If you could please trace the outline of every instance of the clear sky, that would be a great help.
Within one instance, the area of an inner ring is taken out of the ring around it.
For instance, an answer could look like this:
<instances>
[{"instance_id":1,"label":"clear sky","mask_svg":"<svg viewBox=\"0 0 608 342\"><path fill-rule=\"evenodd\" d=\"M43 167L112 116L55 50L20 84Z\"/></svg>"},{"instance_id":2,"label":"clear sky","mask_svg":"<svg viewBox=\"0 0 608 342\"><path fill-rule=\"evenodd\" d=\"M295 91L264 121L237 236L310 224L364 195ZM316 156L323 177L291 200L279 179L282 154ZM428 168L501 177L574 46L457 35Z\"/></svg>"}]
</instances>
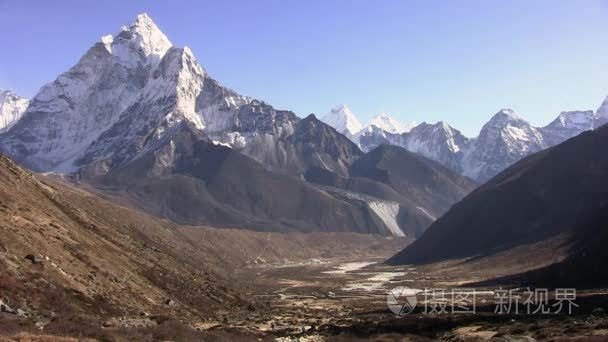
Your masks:
<instances>
[{"instance_id":1,"label":"clear sky","mask_svg":"<svg viewBox=\"0 0 608 342\"><path fill-rule=\"evenodd\" d=\"M347 103L365 124L376 112L385 111L400 120L434 122L443 120L470 136L476 136L482 124L501 108L512 108L536 125L544 125L563 110L596 109L608 93L608 0L495 0L423 0L417 1L393 0L265 0L165 1L0 0L0 30L2 37L0 52L0 88L7 88L31 98L42 85L73 65L86 50L103 35L118 32L120 27L133 21L137 13L147 12L176 46L190 46L201 64L220 82L242 93L265 101L278 108L294 110L300 116L310 113L325 114L333 105Z\"/></svg>"}]
</instances>

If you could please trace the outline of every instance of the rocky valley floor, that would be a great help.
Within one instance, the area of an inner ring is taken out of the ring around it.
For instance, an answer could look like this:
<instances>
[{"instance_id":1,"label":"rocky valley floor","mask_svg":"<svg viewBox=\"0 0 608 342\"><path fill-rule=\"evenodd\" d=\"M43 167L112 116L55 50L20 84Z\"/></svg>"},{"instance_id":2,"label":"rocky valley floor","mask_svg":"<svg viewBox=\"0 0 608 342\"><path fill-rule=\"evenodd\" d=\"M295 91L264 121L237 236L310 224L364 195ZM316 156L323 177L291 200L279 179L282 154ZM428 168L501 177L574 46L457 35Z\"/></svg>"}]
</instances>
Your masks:
<instances>
[{"instance_id":1,"label":"rocky valley floor","mask_svg":"<svg viewBox=\"0 0 608 342\"><path fill-rule=\"evenodd\" d=\"M387 292L395 287L403 286L413 290L442 289L459 291L459 286L480 279L470 276L470 266L453 262L428 266L386 266L381 263L384 259L380 254L362 259L350 257L295 259L270 262L259 261L236 268L233 280L240 296L250 301L242 310L224 310L206 319L170 317L156 314L108 317L98 321L95 328L90 321L86 332L69 325L78 321L62 322L63 335L79 339L87 337L96 340L162 340L166 339L182 341L199 340L224 341L242 340L289 341L485 341L605 341L608 337L608 318L603 310L608 306L608 292L602 289L579 291L573 315L561 314L531 315L514 312L499 314L495 312L495 292L498 287L466 286L467 291L476 291L476 313L426 313L422 295L418 294L419 301L413 312L398 317L387 308ZM30 319L4 313L0 325L13 332L5 340L35 341L42 333L62 331L52 324L41 331ZM47 336L42 341L61 341L58 336Z\"/></svg>"},{"instance_id":2,"label":"rocky valley floor","mask_svg":"<svg viewBox=\"0 0 608 342\"><path fill-rule=\"evenodd\" d=\"M387 266L380 263L381 259L352 260L310 260L295 264L262 265L238 270L238 278L251 285L244 291L263 304L245 320L228 321L227 326L271 334L280 340L329 341L371 340L378 341L438 340L455 341L476 341L480 340L513 341L553 340L558 341L602 341L608 339L608 318L603 311L608 303L607 291L601 290L579 291L576 303L578 307L570 315L564 314L528 315L520 304L517 315L513 306L511 312L496 313L496 291L503 287L462 286L472 281L478 281L479 273L471 279L471 269L478 266L452 262L419 267L413 266ZM446 313L431 313L433 304L423 302L432 296L425 297L422 291L432 289L459 292L475 292L476 313L451 313L449 295L447 299ZM387 308L387 294L391 289L402 286L418 292L418 304L412 313L397 316Z\"/></svg>"}]
</instances>

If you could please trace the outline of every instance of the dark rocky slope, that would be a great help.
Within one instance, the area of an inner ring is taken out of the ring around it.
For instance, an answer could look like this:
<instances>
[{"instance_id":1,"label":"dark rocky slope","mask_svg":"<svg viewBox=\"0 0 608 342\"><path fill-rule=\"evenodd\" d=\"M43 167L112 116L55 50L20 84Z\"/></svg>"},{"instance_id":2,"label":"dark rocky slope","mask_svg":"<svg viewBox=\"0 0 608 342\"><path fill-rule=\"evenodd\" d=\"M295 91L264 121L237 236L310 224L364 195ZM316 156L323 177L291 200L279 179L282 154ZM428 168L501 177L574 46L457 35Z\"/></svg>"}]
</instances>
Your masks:
<instances>
[{"instance_id":1,"label":"dark rocky slope","mask_svg":"<svg viewBox=\"0 0 608 342\"><path fill-rule=\"evenodd\" d=\"M212 143L199 132L183 124L172 137L140 158L103 176L88 181L107 193L122 194L132 199L134 203L153 214L187 224L210 224L220 226L246 228L261 230L302 231L344 231L365 233L388 234L386 227L362 200L339 199L296 178L271 172L252 159L232 149Z\"/></svg>"},{"instance_id":2,"label":"dark rocky slope","mask_svg":"<svg viewBox=\"0 0 608 342\"><path fill-rule=\"evenodd\" d=\"M608 157L604 150L608 140L608 126L588 131L559 145L521 160L473 192L433 224L422 237L409 247L388 261L394 264L427 263L449 259L491 255L527 244L547 241L558 236L567 236L565 244L568 251L564 262L529 275L530 279L556 279L572 270L576 270L574 278L602 280L607 278L605 269L597 266L605 257L606 230L608 229L605 213L608 208Z\"/></svg>"}]
</instances>

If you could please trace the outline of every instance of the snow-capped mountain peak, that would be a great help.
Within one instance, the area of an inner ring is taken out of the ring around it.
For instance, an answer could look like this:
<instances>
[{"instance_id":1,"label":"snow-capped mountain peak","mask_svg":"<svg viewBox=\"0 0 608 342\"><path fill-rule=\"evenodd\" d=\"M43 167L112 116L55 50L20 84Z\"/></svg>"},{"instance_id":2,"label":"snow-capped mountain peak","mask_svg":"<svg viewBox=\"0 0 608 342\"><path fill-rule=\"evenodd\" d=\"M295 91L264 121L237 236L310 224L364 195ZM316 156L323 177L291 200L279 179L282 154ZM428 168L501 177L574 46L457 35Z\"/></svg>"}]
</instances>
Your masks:
<instances>
[{"instance_id":1,"label":"snow-capped mountain peak","mask_svg":"<svg viewBox=\"0 0 608 342\"><path fill-rule=\"evenodd\" d=\"M569 139L585 131L593 129L595 119L595 115L593 111L590 110L586 111L569 111L561 112L556 119L546 126L541 129L546 141L550 146L558 144L565 140Z\"/></svg>"},{"instance_id":2,"label":"snow-capped mountain peak","mask_svg":"<svg viewBox=\"0 0 608 342\"><path fill-rule=\"evenodd\" d=\"M511 109L502 109L491 118L483 127L479 135L465 151L462 163L463 173L472 178L484 181L492 177L505 168L525 156L548 147L545 137L541 129L534 127Z\"/></svg>"},{"instance_id":3,"label":"snow-capped mountain peak","mask_svg":"<svg viewBox=\"0 0 608 342\"><path fill-rule=\"evenodd\" d=\"M506 140L529 141L531 137L535 142L542 143L542 137L537 128L531 126L530 123L510 109L502 109L491 118L483 127L480 133L480 138L488 138L493 142L499 135L502 140L508 139Z\"/></svg>"},{"instance_id":4,"label":"snow-capped mountain peak","mask_svg":"<svg viewBox=\"0 0 608 342\"><path fill-rule=\"evenodd\" d=\"M137 61L133 54L138 54L146 63L156 63L160 61L165 54L172 46L172 44L163 32L157 26L147 14L143 13L138 15L134 23L128 26L123 26L120 32L114 36L110 35L101 37L101 42L109 52L125 65L136 66L132 64Z\"/></svg>"},{"instance_id":5,"label":"snow-capped mountain peak","mask_svg":"<svg viewBox=\"0 0 608 342\"><path fill-rule=\"evenodd\" d=\"M525 123L525 120L513 110L511 109L502 109L496 113L489 121L488 124L492 123L497 124L505 124L511 122L524 121Z\"/></svg>"},{"instance_id":6,"label":"snow-capped mountain peak","mask_svg":"<svg viewBox=\"0 0 608 342\"><path fill-rule=\"evenodd\" d=\"M78 63L40 90L23 116L24 124L16 127L0 137L0 144L5 151L18 161L37 171L72 172L86 165L103 165L102 169L108 169L137 157L163 140L181 122L200 130L206 129L205 121L211 116L233 118L235 108L247 100L208 77L205 71L197 62L190 49L173 47L167 38L146 14L138 16L134 23L124 28L115 36L105 36L82 56Z\"/></svg>"},{"instance_id":7,"label":"snow-capped mountain peak","mask_svg":"<svg viewBox=\"0 0 608 342\"><path fill-rule=\"evenodd\" d=\"M0 133L7 131L20 119L27 108L29 104L29 100L26 99L17 95L11 91L5 90L0 89Z\"/></svg>"},{"instance_id":8,"label":"snow-capped mountain peak","mask_svg":"<svg viewBox=\"0 0 608 342\"><path fill-rule=\"evenodd\" d=\"M593 121L594 115L593 111L565 111L560 113L556 119L547 126L547 128L560 128L567 129L574 128L579 129L583 131L592 129L593 125Z\"/></svg>"},{"instance_id":9,"label":"snow-capped mountain peak","mask_svg":"<svg viewBox=\"0 0 608 342\"><path fill-rule=\"evenodd\" d=\"M459 162L461 151L469 142L469 139L462 135L461 132L453 128L446 123L442 121L434 124L422 123L414 128L404 136L404 147L413 152L419 153L429 158L440 162L444 165L454 170L460 171Z\"/></svg>"},{"instance_id":10,"label":"snow-capped mountain peak","mask_svg":"<svg viewBox=\"0 0 608 342\"><path fill-rule=\"evenodd\" d=\"M320 120L331 126L339 132L351 138L357 133L363 129L362 125L355 115L348 106L342 104L333 108L325 115Z\"/></svg>"},{"instance_id":11,"label":"snow-capped mountain peak","mask_svg":"<svg viewBox=\"0 0 608 342\"><path fill-rule=\"evenodd\" d=\"M390 133L396 134L400 134L409 131L409 127L401 123L390 116L387 113L381 112L373 118L370 124Z\"/></svg>"}]
</instances>

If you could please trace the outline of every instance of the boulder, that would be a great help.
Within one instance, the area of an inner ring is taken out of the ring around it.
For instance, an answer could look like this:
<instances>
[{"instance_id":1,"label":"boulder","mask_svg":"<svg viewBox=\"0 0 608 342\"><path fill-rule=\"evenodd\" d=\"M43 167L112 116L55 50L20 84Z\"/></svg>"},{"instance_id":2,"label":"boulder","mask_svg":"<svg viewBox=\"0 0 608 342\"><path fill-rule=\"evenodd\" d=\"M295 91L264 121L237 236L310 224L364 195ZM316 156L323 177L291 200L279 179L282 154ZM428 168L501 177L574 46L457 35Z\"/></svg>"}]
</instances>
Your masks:
<instances>
[{"instance_id":1,"label":"boulder","mask_svg":"<svg viewBox=\"0 0 608 342\"><path fill-rule=\"evenodd\" d=\"M35 255L33 254L29 254L25 256L25 259L29 260L34 264L39 264L43 263L44 259L45 258L41 255L39 254Z\"/></svg>"}]
</instances>

